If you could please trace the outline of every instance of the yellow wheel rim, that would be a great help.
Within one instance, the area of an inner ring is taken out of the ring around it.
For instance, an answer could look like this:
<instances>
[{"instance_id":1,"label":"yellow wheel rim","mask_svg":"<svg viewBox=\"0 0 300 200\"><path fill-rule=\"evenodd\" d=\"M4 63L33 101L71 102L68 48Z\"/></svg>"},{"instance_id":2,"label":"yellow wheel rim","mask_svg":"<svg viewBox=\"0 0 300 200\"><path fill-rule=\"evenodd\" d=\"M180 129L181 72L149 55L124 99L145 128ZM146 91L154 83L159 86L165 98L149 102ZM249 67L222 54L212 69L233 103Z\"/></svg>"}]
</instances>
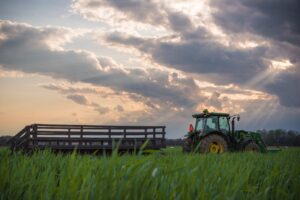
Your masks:
<instances>
[{"instance_id":1,"label":"yellow wheel rim","mask_svg":"<svg viewBox=\"0 0 300 200\"><path fill-rule=\"evenodd\" d=\"M209 152L212 153L223 153L224 151L223 145L216 142L212 143L209 147Z\"/></svg>"}]
</instances>

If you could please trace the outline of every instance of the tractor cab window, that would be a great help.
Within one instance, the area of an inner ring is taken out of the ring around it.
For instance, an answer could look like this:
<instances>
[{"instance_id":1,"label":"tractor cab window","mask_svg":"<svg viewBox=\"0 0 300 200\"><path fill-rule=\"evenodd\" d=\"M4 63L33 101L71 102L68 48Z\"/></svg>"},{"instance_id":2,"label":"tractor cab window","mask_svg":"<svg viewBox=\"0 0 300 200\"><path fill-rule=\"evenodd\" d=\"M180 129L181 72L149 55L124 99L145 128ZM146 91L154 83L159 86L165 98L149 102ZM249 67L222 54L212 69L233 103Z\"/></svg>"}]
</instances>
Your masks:
<instances>
[{"instance_id":1,"label":"tractor cab window","mask_svg":"<svg viewBox=\"0 0 300 200\"><path fill-rule=\"evenodd\" d=\"M219 117L219 123L220 131L224 132L225 133L229 133L229 129L228 118L223 116L221 117Z\"/></svg>"},{"instance_id":2,"label":"tractor cab window","mask_svg":"<svg viewBox=\"0 0 300 200\"><path fill-rule=\"evenodd\" d=\"M203 127L203 118L198 118L196 122L196 132L202 131Z\"/></svg>"},{"instance_id":3,"label":"tractor cab window","mask_svg":"<svg viewBox=\"0 0 300 200\"><path fill-rule=\"evenodd\" d=\"M207 118L206 117L206 121L205 132L209 132L215 130L217 130L218 118L217 116L211 116Z\"/></svg>"}]
</instances>

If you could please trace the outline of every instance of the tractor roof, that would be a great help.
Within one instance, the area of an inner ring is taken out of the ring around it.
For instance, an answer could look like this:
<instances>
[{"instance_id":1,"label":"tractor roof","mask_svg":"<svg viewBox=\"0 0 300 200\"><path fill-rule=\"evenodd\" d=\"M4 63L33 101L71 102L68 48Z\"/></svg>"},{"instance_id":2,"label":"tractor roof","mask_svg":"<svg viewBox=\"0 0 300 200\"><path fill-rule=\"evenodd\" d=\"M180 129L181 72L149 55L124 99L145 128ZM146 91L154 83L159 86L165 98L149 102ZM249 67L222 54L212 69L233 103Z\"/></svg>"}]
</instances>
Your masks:
<instances>
[{"instance_id":1,"label":"tractor roof","mask_svg":"<svg viewBox=\"0 0 300 200\"><path fill-rule=\"evenodd\" d=\"M192 115L194 119L195 118L207 117L212 116L222 116L229 117L229 114L227 113L223 113L209 112L205 112L203 113L197 113Z\"/></svg>"}]
</instances>

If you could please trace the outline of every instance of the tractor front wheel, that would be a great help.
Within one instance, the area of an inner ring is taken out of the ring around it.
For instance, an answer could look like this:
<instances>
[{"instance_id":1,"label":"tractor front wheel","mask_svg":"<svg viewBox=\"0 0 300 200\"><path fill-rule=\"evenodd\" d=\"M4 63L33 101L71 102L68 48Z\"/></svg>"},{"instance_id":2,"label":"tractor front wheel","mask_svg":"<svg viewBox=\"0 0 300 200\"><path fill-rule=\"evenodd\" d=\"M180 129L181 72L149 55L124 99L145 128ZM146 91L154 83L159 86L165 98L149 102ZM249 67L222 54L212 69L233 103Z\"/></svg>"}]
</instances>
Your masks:
<instances>
[{"instance_id":1,"label":"tractor front wheel","mask_svg":"<svg viewBox=\"0 0 300 200\"><path fill-rule=\"evenodd\" d=\"M228 146L226 141L222 136L215 134L211 134L213 135L208 135L208 136L200 140L200 153L223 153L227 151L228 150Z\"/></svg>"},{"instance_id":2,"label":"tractor front wheel","mask_svg":"<svg viewBox=\"0 0 300 200\"><path fill-rule=\"evenodd\" d=\"M258 147L258 143L257 145L256 143L252 141L252 142L247 143L244 147L243 150L246 151L259 152L260 150L259 145Z\"/></svg>"},{"instance_id":3,"label":"tractor front wheel","mask_svg":"<svg viewBox=\"0 0 300 200\"><path fill-rule=\"evenodd\" d=\"M192 140L190 138L186 138L184 141L182 148L182 150L184 153L189 152L191 152L192 146Z\"/></svg>"}]
</instances>

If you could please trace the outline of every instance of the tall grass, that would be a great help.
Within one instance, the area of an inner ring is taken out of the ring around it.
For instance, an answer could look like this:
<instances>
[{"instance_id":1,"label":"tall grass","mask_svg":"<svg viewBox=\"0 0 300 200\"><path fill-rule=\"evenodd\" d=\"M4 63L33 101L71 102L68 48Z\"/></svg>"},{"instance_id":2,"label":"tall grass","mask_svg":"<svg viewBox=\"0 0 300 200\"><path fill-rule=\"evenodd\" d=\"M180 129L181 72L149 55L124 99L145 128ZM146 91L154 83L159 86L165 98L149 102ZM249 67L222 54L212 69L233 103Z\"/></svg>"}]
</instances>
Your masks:
<instances>
[{"instance_id":1,"label":"tall grass","mask_svg":"<svg viewBox=\"0 0 300 200\"><path fill-rule=\"evenodd\" d=\"M146 155L127 155L119 156L115 154L108 156L65 154L54 154L47 151L37 152L30 156L18 153L11 154L7 149L0 149L0 199L131 199L249 199L299 199L300 195L300 149L289 149L277 153L265 154L243 153L231 153L220 155L183 154L176 149L168 149L165 155L160 154Z\"/></svg>"}]
</instances>

